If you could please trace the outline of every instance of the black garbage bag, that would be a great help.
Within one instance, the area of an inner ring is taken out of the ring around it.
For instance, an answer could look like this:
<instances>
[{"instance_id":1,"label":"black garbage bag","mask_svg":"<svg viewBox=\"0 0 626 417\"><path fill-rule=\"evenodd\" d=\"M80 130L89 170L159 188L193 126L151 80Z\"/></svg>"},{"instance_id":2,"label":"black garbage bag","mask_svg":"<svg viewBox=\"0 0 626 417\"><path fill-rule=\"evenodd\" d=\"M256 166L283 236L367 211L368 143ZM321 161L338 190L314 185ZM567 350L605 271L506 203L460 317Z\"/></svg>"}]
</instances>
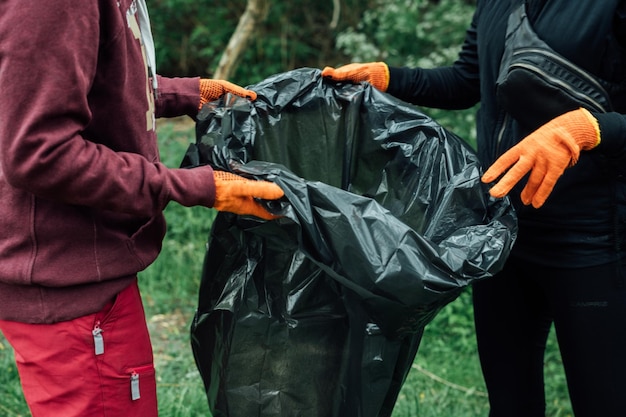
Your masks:
<instances>
[{"instance_id":1,"label":"black garbage bag","mask_svg":"<svg viewBox=\"0 0 626 417\"><path fill-rule=\"evenodd\" d=\"M212 227L199 294L198 308L191 329L192 347L214 417L389 417L418 349L423 330L441 308L456 298L471 282L490 277L501 269L516 236L516 217L508 199L492 199L480 180L481 168L473 151L462 141L416 108L366 85L339 84L323 79L317 69L301 69L273 76L251 87L259 96L254 102L232 96L204 105L198 117L196 143L190 146L182 166L189 167L206 164L252 178L274 181L285 191L285 200L266 206L284 217L271 221L219 212Z\"/></svg>"}]
</instances>

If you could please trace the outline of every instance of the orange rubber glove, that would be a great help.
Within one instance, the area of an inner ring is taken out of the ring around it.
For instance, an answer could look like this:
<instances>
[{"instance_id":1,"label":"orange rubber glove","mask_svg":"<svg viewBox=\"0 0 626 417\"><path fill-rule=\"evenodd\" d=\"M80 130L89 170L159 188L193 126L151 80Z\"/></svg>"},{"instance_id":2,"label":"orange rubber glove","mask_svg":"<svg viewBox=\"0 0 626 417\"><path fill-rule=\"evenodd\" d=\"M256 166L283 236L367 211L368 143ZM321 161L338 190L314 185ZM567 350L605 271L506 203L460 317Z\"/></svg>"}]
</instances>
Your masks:
<instances>
[{"instance_id":1,"label":"orange rubber glove","mask_svg":"<svg viewBox=\"0 0 626 417\"><path fill-rule=\"evenodd\" d=\"M585 109L581 108L566 113L555 118L539 128L506 152L483 174L482 181L488 183L493 181L508 170L495 186L490 189L490 194L497 198L505 196L512 188L518 182L530 171L529 179L521 194L521 201L527 205L531 204L536 208L541 207L549 196L559 178L567 168L576 164L581 150L589 150L597 146L600 142L600 132L597 120Z\"/></svg>"},{"instance_id":2,"label":"orange rubber glove","mask_svg":"<svg viewBox=\"0 0 626 417\"><path fill-rule=\"evenodd\" d=\"M245 89L237 85L227 81L210 79L200 79L199 83L200 95L200 101L199 108L201 108L205 103L216 100L226 93L231 93L241 97L245 97L256 101L257 95L254 91Z\"/></svg>"},{"instance_id":3,"label":"orange rubber glove","mask_svg":"<svg viewBox=\"0 0 626 417\"><path fill-rule=\"evenodd\" d=\"M337 81L349 81L355 83L359 83L365 81L369 83L378 90L384 92L388 89L390 75L388 66L383 62L374 62L370 63L354 63L343 66L336 69L331 67L325 67L322 72L322 76Z\"/></svg>"},{"instance_id":4,"label":"orange rubber glove","mask_svg":"<svg viewBox=\"0 0 626 417\"><path fill-rule=\"evenodd\" d=\"M275 200L284 196L284 193L280 187L272 182L264 181L250 180L235 174L223 171L214 171L214 178L216 190L215 202L213 207L219 211L225 211L240 215L253 215L266 220L271 220L280 217L270 213L254 199Z\"/></svg>"}]
</instances>

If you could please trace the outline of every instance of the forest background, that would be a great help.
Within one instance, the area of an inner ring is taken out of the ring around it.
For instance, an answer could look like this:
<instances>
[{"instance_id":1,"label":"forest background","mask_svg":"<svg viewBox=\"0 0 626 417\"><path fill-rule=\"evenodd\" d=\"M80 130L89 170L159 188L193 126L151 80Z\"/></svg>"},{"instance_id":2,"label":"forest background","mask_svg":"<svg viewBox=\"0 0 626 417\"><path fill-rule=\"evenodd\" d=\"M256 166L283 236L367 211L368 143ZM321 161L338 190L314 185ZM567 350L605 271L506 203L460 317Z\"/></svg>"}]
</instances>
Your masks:
<instances>
[{"instance_id":1,"label":"forest background","mask_svg":"<svg viewBox=\"0 0 626 417\"><path fill-rule=\"evenodd\" d=\"M242 86L254 84L271 75L303 67L321 68L355 62L386 61L389 65L432 67L451 64L455 59L474 11L476 0L147 0L155 39L159 73L168 76L197 76L227 79ZM203 258L214 211L197 207L189 209L172 203L166 208L168 230L161 257L140 276L148 324L152 334L157 370L160 415L171 417L191 417L210 416L200 377L195 366L189 343L189 327L195 311ZM392 417L474 417L487 415L488 404L476 352L470 287L459 298L444 308L427 327L419 352L398 399ZM0 334L0 417L29 416L21 391L11 348ZM547 417L572 416L557 346L552 333L546 357ZM189 143L195 141L194 125L190 119L159 120L159 138L163 161L170 167L178 166ZM460 111L422 110L475 147L474 115L476 108Z\"/></svg>"},{"instance_id":2,"label":"forest background","mask_svg":"<svg viewBox=\"0 0 626 417\"><path fill-rule=\"evenodd\" d=\"M355 62L383 61L392 66L419 66L428 68L452 63L456 57L475 8L476 0L263 0L148 0L155 37L159 73L171 76L205 76L225 79L244 86L256 83L271 75L303 67L321 68ZM475 109L452 112L430 110L429 115L474 145L475 137L473 124Z\"/></svg>"}]
</instances>

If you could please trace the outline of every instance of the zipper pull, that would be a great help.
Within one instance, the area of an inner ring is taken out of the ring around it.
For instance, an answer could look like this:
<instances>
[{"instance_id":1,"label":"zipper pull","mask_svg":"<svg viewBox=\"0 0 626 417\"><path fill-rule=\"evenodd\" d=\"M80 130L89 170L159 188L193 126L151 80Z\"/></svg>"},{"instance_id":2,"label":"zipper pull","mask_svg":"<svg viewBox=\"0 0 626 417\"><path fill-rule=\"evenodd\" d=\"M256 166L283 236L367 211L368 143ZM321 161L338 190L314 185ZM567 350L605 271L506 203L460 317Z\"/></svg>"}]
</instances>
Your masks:
<instances>
[{"instance_id":1,"label":"zipper pull","mask_svg":"<svg viewBox=\"0 0 626 417\"><path fill-rule=\"evenodd\" d=\"M100 323L101 322L97 321L92 331L93 339L94 339L95 355L102 355L104 352L104 343L102 334L103 330L100 327Z\"/></svg>"},{"instance_id":2,"label":"zipper pull","mask_svg":"<svg viewBox=\"0 0 626 417\"><path fill-rule=\"evenodd\" d=\"M140 399L139 377L139 375L137 372L133 371L131 375L131 400L135 401L136 400Z\"/></svg>"}]
</instances>

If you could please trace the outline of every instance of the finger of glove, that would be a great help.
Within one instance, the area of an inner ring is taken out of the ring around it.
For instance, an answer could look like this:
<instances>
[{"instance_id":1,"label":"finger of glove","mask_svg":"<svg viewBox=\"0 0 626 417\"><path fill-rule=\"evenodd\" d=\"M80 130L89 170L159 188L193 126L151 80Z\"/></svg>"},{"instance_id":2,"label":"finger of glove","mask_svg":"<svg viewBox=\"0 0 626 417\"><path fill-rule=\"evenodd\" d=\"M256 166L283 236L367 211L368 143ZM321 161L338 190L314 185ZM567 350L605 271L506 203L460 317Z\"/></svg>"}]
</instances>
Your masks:
<instances>
[{"instance_id":1,"label":"finger of glove","mask_svg":"<svg viewBox=\"0 0 626 417\"><path fill-rule=\"evenodd\" d=\"M362 81L368 81L369 73L365 64L352 63L352 64L345 65L327 72L328 76L334 80L340 81L344 81L346 80L358 83Z\"/></svg>"},{"instance_id":2,"label":"finger of glove","mask_svg":"<svg viewBox=\"0 0 626 417\"><path fill-rule=\"evenodd\" d=\"M550 165L549 169L545 175L543 180L532 198L532 203L533 207L538 208L542 206L552 192L558 180L568 166L569 158L567 162L563 161L559 163L554 163Z\"/></svg>"},{"instance_id":3,"label":"finger of glove","mask_svg":"<svg viewBox=\"0 0 626 417\"><path fill-rule=\"evenodd\" d=\"M258 202L254 199L269 200L276 200L284 196L284 192L277 184L266 181L254 181L246 180L241 189L242 208L248 212L243 214L249 214L268 220L279 218L280 216L276 216L269 212Z\"/></svg>"},{"instance_id":4,"label":"finger of glove","mask_svg":"<svg viewBox=\"0 0 626 417\"><path fill-rule=\"evenodd\" d=\"M256 92L252 91L253 90L248 90L240 86L230 82L223 80L216 81L222 86L225 92L229 92L238 96L246 98L250 98L252 100L256 100L257 96Z\"/></svg>"},{"instance_id":5,"label":"finger of glove","mask_svg":"<svg viewBox=\"0 0 626 417\"><path fill-rule=\"evenodd\" d=\"M487 170L483 175L481 179L483 183L489 183L495 180L499 177L508 169L513 165L520 159L521 153L518 147L515 147L506 152L495 161Z\"/></svg>"},{"instance_id":6,"label":"finger of glove","mask_svg":"<svg viewBox=\"0 0 626 417\"><path fill-rule=\"evenodd\" d=\"M231 193L244 197L257 198L265 200L275 200L284 196L284 192L277 184L267 181L243 180L237 186L233 186Z\"/></svg>"},{"instance_id":7,"label":"finger of glove","mask_svg":"<svg viewBox=\"0 0 626 417\"><path fill-rule=\"evenodd\" d=\"M214 171L214 177L216 190L216 194L215 198L217 206L221 204L228 204L228 200L247 198L251 199L258 198L268 200L274 200L282 197L284 194L283 190L276 184L268 181L258 180L250 180L229 172L219 171Z\"/></svg>"},{"instance_id":8,"label":"finger of glove","mask_svg":"<svg viewBox=\"0 0 626 417\"><path fill-rule=\"evenodd\" d=\"M533 166L528 182L521 195L522 202L527 205L531 204L536 208L541 207L551 193L556 183L565 170L570 166L572 159L572 154L568 147L558 148L547 148L542 152L537 154Z\"/></svg>"},{"instance_id":9,"label":"finger of glove","mask_svg":"<svg viewBox=\"0 0 626 417\"><path fill-rule=\"evenodd\" d=\"M503 197L508 194L513 187L532 169L533 161L527 157L521 156L519 159L490 190L490 194L494 197L499 198Z\"/></svg>"},{"instance_id":10,"label":"finger of glove","mask_svg":"<svg viewBox=\"0 0 626 417\"><path fill-rule=\"evenodd\" d=\"M282 216L277 216L269 212L259 203L252 197L245 195L237 196L231 194L217 202L214 206L215 210L233 213L239 215L253 215L257 217L269 220L281 217Z\"/></svg>"},{"instance_id":11,"label":"finger of glove","mask_svg":"<svg viewBox=\"0 0 626 417\"><path fill-rule=\"evenodd\" d=\"M260 204L252 199L247 199L242 201L242 205L241 205L237 214L244 215L252 215L261 218L265 220L274 220L283 216L273 214L268 211Z\"/></svg>"},{"instance_id":12,"label":"finger of glove","mask_svg":"<svg viewBox=\"0 0 626 417\"><path fill-rule=\"evenodd\" d=\"M336 72L335 68L326 66L321 73L322 77L330 78L335 80L339 80L337 76L336 77Z\"/></svg>"},{"instance_id":13,"label":"finger of glove","mask_svg":"<svg viewBox=\"0 0 626 417\"><path fill-rule=\"evenodd\" d=\"M538 190L543 182L544 182L548 167L546 165L545 161L536 161L531 171L526 185L522 191L520 195L521 200L523 204L527 205L531 204Z\"/></svg>"}]
</instances>

